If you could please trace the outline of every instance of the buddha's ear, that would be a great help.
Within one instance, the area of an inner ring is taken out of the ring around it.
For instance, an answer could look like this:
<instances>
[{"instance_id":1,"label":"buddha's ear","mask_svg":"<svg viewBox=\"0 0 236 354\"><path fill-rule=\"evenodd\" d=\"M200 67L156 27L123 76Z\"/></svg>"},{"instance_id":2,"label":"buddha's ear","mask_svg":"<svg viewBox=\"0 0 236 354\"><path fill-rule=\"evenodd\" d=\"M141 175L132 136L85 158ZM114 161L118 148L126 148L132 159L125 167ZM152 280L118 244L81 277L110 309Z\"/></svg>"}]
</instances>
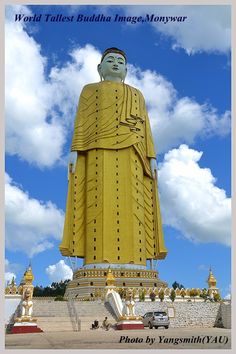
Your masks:
<instances>
[{"instance_id":1,"label":"buddha's ear","mask_svg":"<svg viewBox=\"0 0 236 354\"><path fill-rule=\"evenodd\" d=\"M122 81L123 83L127 74L127 67L125 67L125 72L123 76L122 77Z\"/></svg>"},{"instance_id":2,"label":"buddha's ear","mask_svg":"<svg viewBox=\"0 0 236 354\"><path fill-rule=\"evenodd\" d=\"M98 64L97 66L97 70L99 74L100 78L101 82L102 81L102 77L101 68L101 64Z\"/></svg>"}]
</instances>

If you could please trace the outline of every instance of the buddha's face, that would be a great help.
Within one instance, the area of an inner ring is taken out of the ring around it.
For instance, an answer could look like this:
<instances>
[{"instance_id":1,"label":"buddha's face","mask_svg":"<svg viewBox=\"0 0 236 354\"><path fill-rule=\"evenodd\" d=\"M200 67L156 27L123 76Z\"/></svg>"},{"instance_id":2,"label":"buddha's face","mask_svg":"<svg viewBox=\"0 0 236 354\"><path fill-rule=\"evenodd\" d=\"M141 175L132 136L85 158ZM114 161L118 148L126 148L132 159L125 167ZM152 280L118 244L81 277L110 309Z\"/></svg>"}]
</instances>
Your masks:
<instances>
[{"instance_id":1,"label":"buddha's face","mask_svg":"<svg viewBox=\"0 0 236 354\"><path fill-rule=\"evenodd\" d=\"M123 81L125 79L126 73L127 71L125 58L120 54L118 53L109 53L103 58L102 63L98 65L98 71L101 77L105 80Z\"/></svg>"}]
</instances>

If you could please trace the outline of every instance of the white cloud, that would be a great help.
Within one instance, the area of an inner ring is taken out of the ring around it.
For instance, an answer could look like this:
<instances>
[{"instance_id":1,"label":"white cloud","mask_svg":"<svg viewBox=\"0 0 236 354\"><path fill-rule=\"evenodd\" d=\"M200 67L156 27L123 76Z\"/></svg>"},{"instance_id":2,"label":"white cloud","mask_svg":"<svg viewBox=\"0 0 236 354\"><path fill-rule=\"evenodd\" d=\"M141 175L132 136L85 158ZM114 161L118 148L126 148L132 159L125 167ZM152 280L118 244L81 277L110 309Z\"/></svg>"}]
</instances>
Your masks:
<instances>
[{"instance_id":1,"label":"white cloud","mask_svg":"<svg viewBox=\"0 0 236 354\"><path fill-rule=\"evenodd\" d=\"M210 271L209 270L209 266L206 266L205 264L201 264L198 266L198 270L206 272Z\"/></svg>"},{"instance_id":2,"label":"white cloud","mask_svg":"<svg viewBox=\"0 0 236 354\"><path fill-rule=\"evenodd\" d=\"M129 6L124 8L127 14L133 15L140 15L153 14L158 17L165 16L187 16L186 20L182 22L172 22L168 21L165 25L163 22L152 22L151 24L155 29L163 35L172 38L172 49L182 48L189 54L193 54L201 52L210 52L229 53L231 46L231 23L230 6L215 5L213 6L202 5L189 6L191 5L183 6L178 5L176 6L171 6Z\"/></svg>"},{"instance_id":3,"label":"white cloud","mask_svg":"<svg viewBox=\"0 0 236 354\"><path fill-rule=\"evenodd\" d=\"M163 219L164 223L173 227L180 231L186 238L192 241L205 243L210 242L217 242L229 246L231 235L231 199L227 197L225 191L215 186L216 179L213 176L210 169L206 168L201 168L198 163L203 153L192 149L185 145L181 145L178 149L174 149L165 154L164 161L160 164L159 177L159 187Z\"/></svg>"},{"instance_id":4,"label":"white cloud","mask_svg":"<svg viewBox=\"0 0 236 354\"><path fill-rule=\"evenodd\" d=\"M51 166L65 158L67 152L63 152L64 145L73 125L75 111L81 90L85 84L98 81L97 64L99 63L101 54L93 45L89 44L84 47L75 47L70 54L70 59L61 66L52 67L47 77L46 73L47 59L42 56L40 45L26 31L20 23L13 23L8 19L6 23L6 152L11 155L17 154L21 158L40 167ZM205 137L213 134L223 136L230 132L230 112L226 111L221 114L209 104L201 104L188 97L179 97L172 83L162 76L151 70L143 71L139 68L129 65L129 73L126 81L140 89L143 93L146 100L158 152L163 152L182 143L192 144L198 136Z\"/></svg>"},{"instance_id":5,"label":"white cloud","mask_svg":"<svg viewBox=\"0 0 236 354\"><path fill-rule=\"evenodd\" d=\"M69 15L77 15L79 12L81 8L81 5L65 5L64 9L66 10Z\"/></svg>"},{"instance_id":6,"label":"white cloud","mask_svg":"<svg viewBox=\"0 0 236 354\"><path fill-rule=\"evenodd\" d=\"M226 294L224 297L225 300L231 300L231 285L230 283L228 287L227 287L225 292Z\"/></svg>"},{"instance_id":7,"label":"white cloud","mask_svg":"<svg viewBox=\"0 0 236 354\"><path fill-rule=\"evenodd\" d=\"M17 14L21 13L26 15L27 16L33 15L28 6L18 4L20 5L15 4L14 6L8 5L6 5L5 10L5 16L7 21L14 21L15 19L15 14ZM15 22L17 27L18 24L20 24L19 27L24 27L26 26L26 22L22 22L21 25L19 22Z\"/></svg>"},{"instance_id":8,"label":"white cloud","mask_svg":"<svg viewBox=\"0 0 236 354\"><path fill-rule=\"evenodd\" d=\"M5 277L4 275L5 281L5 286L12 281L13 277L15 278L13 279L16 279L16 275L12 270L12 263L11 265L8 259L5 259Z\"/></svg>"},{"instance_id":9,"label":"white cloud","mask_svg":"<svg viewBox=\"0 0 236 354\"><path fill-rule=\"evenodd\" d=\"M16 281L16 277L15 273L7 272L5 272L5 287L9 282L10 284L13 278L13 276Z\"/></svg>"},{"instance_id":10,"label":"white cloud","mask_svg":"<svg viewBox=\"0 0 236 354\"><path fill-rule=\"evenodd\" d=\"M155 72L149 70L143 71L130 65L128 70L127 83L139 88L145 97L151 123L153 130L153 134L158 152L166 152L171 148L177 146L181 143L193 144L197 137L205 138L212 135L224 136L228 134L230 130L230 112L226 111L221 115L217 113L217 110L209 104L200 104L188 97L179 98L177 92L171 82Z\"/></svg>"},{"instance_id":11,"label":"white cloud","mask_svg":"<svg viewBox=\"0 0 236 354\"><path fill-rule=\"evenodd\" d=\"M6 246L8 250L15 251L22 251L30 257L54 246L52 240L61 240L64 217L63 212L56 207L51 201L44 203L36 199L32 198L19 186L14 183L10 177L6 173L5 192L5 204L6 226Z\"/></svg>"},{"instance_id":12,"label":"white cloud","mask_svg":"<svg viewBox=\"0 0 236 354\"><path fill-rule=\"evenodd\" d=\"M5 270L7 271L9 267L9 265L10 263L8 259L5 259Z\"/></svg>"},{"instance_id":13,"label":"white cloud","mask_svg":"<svg viewBox=\"0 0 236 354\"><path fill-rule=\"evenodd\" d=\"M14 273L23 272L23 268L21 264L11 262L7 259L5 259L5 271L8 272Z\"/></svg>"},{"instance_id":14,"label":"white cloud","mask_svg":"<svg viewBox=\"0 0 236 354\"><path fill-rule=\"evenodd\" d=\"M48 78L45 73L47 59L41 55L41 46L24 30L24 24L12 22L15 11L30 14L28 7L8 7L8 13L6 23L6 46L5 50L6 74L6 93L5 97L6 103L6 152L11 155L16 154L21 158L40 167L44 166L48 167L59 161L63 154L63 148L69 127L73 121L78 99L82 86L99 78L96 68L100 55L93 47L88 45L84 48L76 49L71 53L71 61L66 63L63 68L53 67Z\"/></svg>"},{"instance_id":15,"label":"white cloud","mask_svg":"<svg viewBox=\"0 0 236 354\"><path fill-rule=\"evenodd\" d=\"M64 260L60 260L59 262L53 265L49 265L46 269L46 273L48 276L51 282L58 282L69 279L72 279L73 274L72 270L69 266L65 264Z\"/></svg>"},{"instance_id":16,"label":"white cloud","mask_svg":"<svg viewBox=\"0 0 236 354\"><path fill-rule=\"evenodd\" d=\"M25 32L21 24L16 24L6 20L6 27L5 53L6 71L5 73L6 77L5 103L6 107L6 151L12 155L16 154L27 161L36 163L40 166L49 166L55 162L61 155L63 143L65 142L65 135L63 131L62 126L53 115L51 103L52 91L50 85L47 83L44 72L46 63L46 58L42 57L40 53L41 48L32 37ZM47 121L51 115L51 122Z\"/></svg>"}]
</instances>

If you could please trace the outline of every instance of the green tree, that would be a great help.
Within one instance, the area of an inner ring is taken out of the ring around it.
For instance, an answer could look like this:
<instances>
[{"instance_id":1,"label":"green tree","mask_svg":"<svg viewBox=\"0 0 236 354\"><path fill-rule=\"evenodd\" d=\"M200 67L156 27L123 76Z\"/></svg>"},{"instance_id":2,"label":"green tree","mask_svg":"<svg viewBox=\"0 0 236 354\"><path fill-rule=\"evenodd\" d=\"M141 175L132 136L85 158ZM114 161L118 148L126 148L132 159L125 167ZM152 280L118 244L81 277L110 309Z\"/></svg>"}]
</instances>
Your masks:
<instances>
[{"instance_id":1,"label":"green tree","mask_svg":"<svg viewBox=\"0 0 236 354\"><path fill-rule=\"evenodd\" d=\"M186 290L182 289L181 288L180 294L183 299L184 299L184 298L186 295Z\"/></svg>"},{"instance_id":2,"label":"green tree","mask_svg":"<svg viewBox=\"0 0 236 354\"><path fill-rule=\"evenodd\" d=\"M156 296L156 295L154 291L152 291L149 296L150 296L151 301L153 301L154 303Z\"/></svg>"},{"instance_id":3,"label":"green tree","mask_svg":"<svg viewBox=\"0 0 236 354\"><path fill-rule=\"evenodd\" d=\"M176 297L176 294L174 289L172 289L170 294L169 297L170 298L172 302L174 302Z\"/></svg>"},{"instance_id":4,"label":"green tree","mask_svg":"<svg viewBox=\"0 0 236 354\"><path fill-rule=\"evenodd\" d=\"M176 281L172 284L172 287L175 291L178 287L179 289L186 288L184 286Z\"/></svg>"},{"instance_id":5,"label":"green tree","mask_svg":"<svg viewBox=\"0 0 236 354\"><path fill-rule=\"evenodd\" d=\"M64 296L64 295L66 288L67 285L70 280L68 280L70 279L58 282L54 282L49 286L44 287L40 286L35 286L34 289L33 296L42 297L48 297L52 296L53 297L60 296Z\"/></svg>"},{"instance_id":6,"label":"green tree","mask_svg":"<svg viewBox=\"0 0 236 354\"><path fill-rule=\"evenodd\" d=\"M122 300L123 299L125 298L125 294L126 292L124 288L118 288L118 292Z\"/></svg>"},{"instance_id":7,"label":"green tree","mask_svg":"<svg viewBox=\"0 0 236 354\"><path fill-rule=\"evenodd\" d=\"M161 302L163 302L164 298L164 290L160 290L158 294L158 296Z\"/></svg>"},{"instance_id":8,"label":"green tree","mask_svg":"<svg viewBox=\"0 0 236 354\"><path fill-rule=\"evenodd\" d=\"M195 288L194 288L190 290L190 297L193 297L195 301L195 298L198 294L198 290Z\"/></svg>"},{"instance_id":9,"label":"green tree","mask_svg":"<svg viewBox=\"0 0 236 354\"><path fill-rule=\"evenodd\" d=\"M205 302L209 299L209 294L206 288L204 288L199 296L204 299L204 303Z\"/></svg>"},{"instance_id":10,"label":"green tree","mask_svg":"<svg viewBox=\"0 0 236 354\"><path fill-rule=\"evenodd\" d=\"M145 301L145 293L144 289L140 291L139 294L139 301Z\"/></svg>"},{"instance_id":11,"label":"green tree","mask_svg":"<svg viewBox=\"0 0 236 354\"><path fill-rule=\"evenodd\" d=\"M43 294L44 288L41 286L36 286L34 287L33 296L39 297L43 296Z\"/></svg>"},{"instance_id":12,"label":"green tree","mask_svg":"<svg viewBox=\"0 0 236 354\"><path fill-rule=\"evenodd\" d=\"M219 293L214 293L213 298L215 302L219 302L221 299L221 297Z\"/></svg>"}]
</instances>

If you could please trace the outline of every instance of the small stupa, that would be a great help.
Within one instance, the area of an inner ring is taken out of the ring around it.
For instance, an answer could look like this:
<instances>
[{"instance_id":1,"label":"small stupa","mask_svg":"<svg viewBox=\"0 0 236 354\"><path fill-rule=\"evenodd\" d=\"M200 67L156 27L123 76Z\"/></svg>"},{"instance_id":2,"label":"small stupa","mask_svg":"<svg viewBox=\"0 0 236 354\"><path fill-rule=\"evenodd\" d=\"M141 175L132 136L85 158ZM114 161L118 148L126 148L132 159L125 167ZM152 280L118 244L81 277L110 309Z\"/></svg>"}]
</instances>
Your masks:
<instances>
[{"instance_id":1,"label":"small stupa","mask_svg":"<svg viewBox=\"0 0 236 354\"><path fill-rule=\"evenodd\" d=\"M213 295L219 293L219 289L216 287L217 281L214 275L213 274L211 267L210 267L209 271L209 275L207 280L208 286L208 292L210 297L212 298L215 296Z\"/></svg>"}]
</instances>

